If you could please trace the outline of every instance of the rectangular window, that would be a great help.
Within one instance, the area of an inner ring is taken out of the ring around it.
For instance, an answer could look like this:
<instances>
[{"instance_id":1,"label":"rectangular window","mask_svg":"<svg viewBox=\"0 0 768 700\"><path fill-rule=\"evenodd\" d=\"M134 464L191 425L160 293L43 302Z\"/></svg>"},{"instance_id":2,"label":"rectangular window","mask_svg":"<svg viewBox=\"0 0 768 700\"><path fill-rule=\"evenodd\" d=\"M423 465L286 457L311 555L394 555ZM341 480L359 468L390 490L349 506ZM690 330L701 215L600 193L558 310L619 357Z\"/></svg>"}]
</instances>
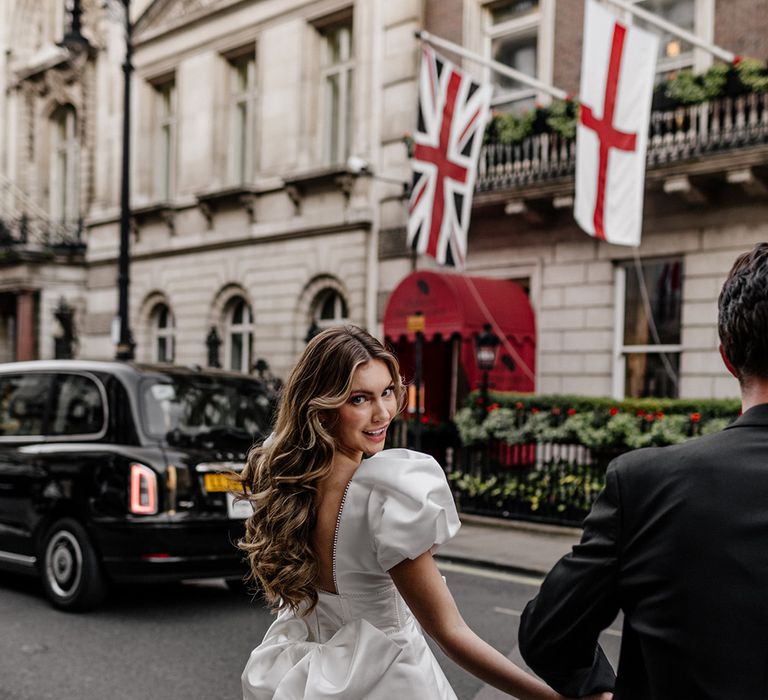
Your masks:
<instances>
[{"instance_id":1,"label":"rectangular window","mask_svg":"<svg viewBox=\"0 0 768 700\"><path fill-rule=\"evenodd\" d=\"M531 77L539 77L541 57L540 50L540 27L542 19L542 13L539 0L512 0L490 4L486 8L485 30L489 56L494 60L509 66ZM494 99L494 106L498 109L518 113L534 108L536 91L516 80L493 72L491 79L500 94Z\"/></svg>"},{"instance_id":2,"label":"rectangular window","mask_svg":"<svg viewBox=\"0 0 768 700\"><path fill-rule=\"evenodd\" d=\"M77 134L77 119L74 109L70 107L62 107L55 112L51 122L53 147L51 166L50 193L50 208L52 220L60 224L67 224L77 222L80 216L78 183L79 155L79 142Z\"/></svg>"},{"instance_id":3,"label":"rectangular window","mask_svg":"<svg viewBox=\"0 0 768 700\"><path fill-rule=\"evenodd\" d=\"M323 91L323 131L324 163L329 164L344 163L350 152L352 113L352 96L354 67L352 41L352 19L320 29L322 42L321 83Z\"/></svg>"},{"instance_id":4,"label":"rectangular window","mask_svg":"<svg viewBox=\"0 0 768 700\"><path fill-rule=\"evenodd\" d=\"M0 436L40 436L44 434L46 427L46 416L51 384L52 374L30 374L24 375L5 375L0 378Z\"/></svg>"},{"instance_id":5,"label":"rectangular window","mask_svg":"<svg viewBox=\"0 0 768 700\"><path fill-rule=\"evenodd\" d=\"M693 34L711 41L714 35L714 0L634 0L634 4ZM660 82L681 70L692 69L698 72L705 70L711 64L712 58L707 52L697 49L676 35L649 24L638 18L632 18L633 23L660 37L657 67L657 77Z\"/></svg>"},{"instance_id":6,"label":"rectangular window","mask_svg":"<svg viewBox=\"0 0 768 700\"><path fill-rule=\"evenodd\" d=\"M252 178L254 166L255 122L257 95L256 64L255 49L228 59L229 69L230 121L231 126L230 149L230 176L233 183L240 184L247 182Z\"/></svg>"},{"instance_id":7,"label":"rectangular window","mask_svg":"<svg viewBox=\"0 0 768 700\"><path fill-rule=\"evenodd\" d=\"M106 412L102 393L98 385L90 378L78 375L61 374L56 377L56 384L54 390L54 409L51 418L50 433L54 435L97 435L106 429Z\"/></svg>"},{"instance_id":8,"label":"rectangular window","mask_svg":"<svg viewBox=\"0 0 768 700\"><path fill-rule=\"evenodd\" d=\"M173 193L175 184L176 132L176 86L174 78L153 84L155 99L155 155L156 159L155 182L155 194L157 199L163 201L170 199Z\"/></svg>"},{"instance_id":9,"label":"rectangular window","mask_svg":"<svg viewBox=\"0 0 768 700\"><path fill-rule=\"evenodd\" d=\"M678 258L624 262L617 268L616 339L616 365L614 369L614 394L616 398L633 397L677 397L679 389L679 371L681 350L682 261Z\"/></svg>"}]
</instances>

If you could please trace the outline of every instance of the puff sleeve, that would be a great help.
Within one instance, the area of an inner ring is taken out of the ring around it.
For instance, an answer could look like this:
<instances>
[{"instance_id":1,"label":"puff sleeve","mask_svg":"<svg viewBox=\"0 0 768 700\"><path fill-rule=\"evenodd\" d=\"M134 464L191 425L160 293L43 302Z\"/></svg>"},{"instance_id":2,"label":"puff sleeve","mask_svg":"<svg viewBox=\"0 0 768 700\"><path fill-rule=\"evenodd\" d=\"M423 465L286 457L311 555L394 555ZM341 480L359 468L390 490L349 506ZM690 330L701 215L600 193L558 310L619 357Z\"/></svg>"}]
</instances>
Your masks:
<instances>
[{"instance_id":1,"label":"puff sleeve","mask_svg":"<svg viewBox=\"0 0 768 700\"><path fill-rule=\"evenodd\" d=\"M435 546L447 542L459 531L460 523L452 495L442 468L431 456L403 449L385 450L366 461L367 473L373 476L374 484L368 506L368 517L377 560L383 571L387 571L405 559L414 559Z\"/></svg>"}]
</instances>

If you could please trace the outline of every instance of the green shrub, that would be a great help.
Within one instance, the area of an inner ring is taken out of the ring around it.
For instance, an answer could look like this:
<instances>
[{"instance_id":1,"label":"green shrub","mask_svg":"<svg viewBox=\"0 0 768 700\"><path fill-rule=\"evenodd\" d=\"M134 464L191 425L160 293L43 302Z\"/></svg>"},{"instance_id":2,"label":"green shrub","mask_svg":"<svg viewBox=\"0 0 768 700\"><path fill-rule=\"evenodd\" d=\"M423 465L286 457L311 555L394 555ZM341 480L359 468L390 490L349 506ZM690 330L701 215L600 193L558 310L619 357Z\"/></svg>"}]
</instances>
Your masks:
<instances>
[{"instance_id":1,"label":"green shrub","mask_svg":"<svg viewBox=\"0 0 768 700\"><path fill-rule=\"evenodd\" d=\"M493 438L509 444L550 443L580 444L594 450L629 449L652 445L660 446L680 443L695 436L720 430L739 415L740 403L739 399L628 399L621 401L607 398L566 395L543 395L494 393L485 416L477 408L477 394L470 395L467 405L458 411L454 419L462 442L465 446L476 445Z\"/></svg>"}]
</instances>

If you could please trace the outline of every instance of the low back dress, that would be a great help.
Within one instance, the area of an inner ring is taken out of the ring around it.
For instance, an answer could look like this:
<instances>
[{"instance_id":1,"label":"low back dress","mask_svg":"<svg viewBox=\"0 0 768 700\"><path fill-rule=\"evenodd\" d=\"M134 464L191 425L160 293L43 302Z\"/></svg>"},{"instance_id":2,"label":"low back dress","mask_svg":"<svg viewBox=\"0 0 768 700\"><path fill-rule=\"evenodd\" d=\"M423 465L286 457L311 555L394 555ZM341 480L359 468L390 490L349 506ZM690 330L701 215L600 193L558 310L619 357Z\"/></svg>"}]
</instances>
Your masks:
<instances>
[{"instance_id":1,"label":"low back dress","mask_svg":"<svg viewBox=\"0 0 768 700\"><path fill-rule=\"evenodd\" d=\"M413 559L452 538L461 526L443 470L431 456L403 449L390 449L363 461L346 487L337 519L333 555L333 575L337 594L320 591L318 604L310 614L304 616L284 609L269 628L261 644L253 650L242 675L243 700L457 700L454 693L427 644L420 627L394 585L387 571L406 559Z\"/></svg>"}]
</instances>

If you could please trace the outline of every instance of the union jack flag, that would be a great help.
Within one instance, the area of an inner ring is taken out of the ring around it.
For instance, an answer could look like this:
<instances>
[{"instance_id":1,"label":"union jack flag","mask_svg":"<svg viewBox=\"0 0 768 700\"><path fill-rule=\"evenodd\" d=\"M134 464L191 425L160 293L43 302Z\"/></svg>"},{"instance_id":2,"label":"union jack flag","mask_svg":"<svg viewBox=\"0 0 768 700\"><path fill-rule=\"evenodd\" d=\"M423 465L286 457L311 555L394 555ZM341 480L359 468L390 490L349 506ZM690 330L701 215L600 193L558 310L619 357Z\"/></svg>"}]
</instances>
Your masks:
<instances>
[{"instance_id":1,"label":"union jack flag","mask_svg":"<svg viewBox=\"0 0 768 700\"><path fill-rule=\"evenodd\" d=\"M425 45L423 51L420 73L418 124L414 137L413 180L409 205L408 242L415 251L434 257L439 263L463 268L467 249L467 235L479 153L488 116L492 89L473 80L454 65Z\"/></svg>"}]
</instances>

